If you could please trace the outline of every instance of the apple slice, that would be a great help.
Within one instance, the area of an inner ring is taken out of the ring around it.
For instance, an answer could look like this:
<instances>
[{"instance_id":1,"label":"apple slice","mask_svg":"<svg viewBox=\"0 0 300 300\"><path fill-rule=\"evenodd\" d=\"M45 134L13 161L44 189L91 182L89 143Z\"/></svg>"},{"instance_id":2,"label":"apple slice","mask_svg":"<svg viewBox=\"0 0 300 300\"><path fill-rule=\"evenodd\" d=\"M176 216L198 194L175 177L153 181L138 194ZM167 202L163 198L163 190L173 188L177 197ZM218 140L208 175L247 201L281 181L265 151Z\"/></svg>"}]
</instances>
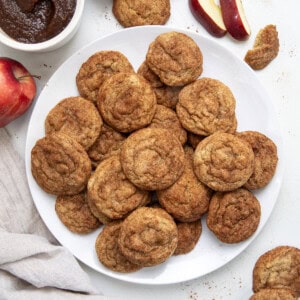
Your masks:
<instances>
[{"instance_id":1,"label":"apple slice","mask_svg":"<svg viewBox=\"0 0 300 300\"><path fill-rule=\"evenodd\" d=\"M249 25L246 18L243 6L241 0L220 0L221 11L224 23L229 34L234 38L238 40L244 40L248 38L251 32Z\"/></svg>"},{"instance_id":2,"label":"apple slice","mask_svg":"<svg viewBox=\"0 0 300 300\"><path fill-rule=\"evenodd\" d=\"M211 34L216 37L221 37L225 35L227 31L223 21L220 7L212 0L189 0L189 6L191 11L193 15L206 30Z\"/></svg>"}]
</instances>

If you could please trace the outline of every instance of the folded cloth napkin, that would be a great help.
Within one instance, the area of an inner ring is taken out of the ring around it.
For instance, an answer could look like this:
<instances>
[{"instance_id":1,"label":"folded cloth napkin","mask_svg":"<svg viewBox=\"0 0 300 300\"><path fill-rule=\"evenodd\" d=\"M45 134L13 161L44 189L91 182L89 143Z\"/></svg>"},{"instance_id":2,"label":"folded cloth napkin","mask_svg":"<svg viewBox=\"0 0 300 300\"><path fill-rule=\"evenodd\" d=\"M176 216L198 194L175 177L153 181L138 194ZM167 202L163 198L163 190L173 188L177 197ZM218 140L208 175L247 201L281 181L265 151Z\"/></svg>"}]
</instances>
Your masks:
<instances>
[{"instance_id":1,"label":"folded cloth napkin","mask_svg":"<svg viewBox=\"0 0 300 300\"><path fill-rule=\"evenodd\" d=\"M71 253L65 248L60 245L49 231L41 219L33 203L27 183L24 162L14 150L10 142L9 135L5 129L0 129L0 299L96 299L103 300L108 298L100 294L91 284L88 276L82 269Z\"/></svg>"}]
</instances>

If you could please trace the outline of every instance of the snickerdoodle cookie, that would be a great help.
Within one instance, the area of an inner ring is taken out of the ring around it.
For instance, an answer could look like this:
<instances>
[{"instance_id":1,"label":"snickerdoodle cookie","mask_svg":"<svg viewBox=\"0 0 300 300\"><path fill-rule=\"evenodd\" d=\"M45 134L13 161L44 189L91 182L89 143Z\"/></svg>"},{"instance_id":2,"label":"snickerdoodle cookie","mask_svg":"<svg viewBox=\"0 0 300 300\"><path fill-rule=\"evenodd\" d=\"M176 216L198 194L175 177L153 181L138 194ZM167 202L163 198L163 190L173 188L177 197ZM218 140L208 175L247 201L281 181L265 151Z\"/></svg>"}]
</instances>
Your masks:
<instances>
[{"instance_id":1,"label":"snickerdoodle cookie","mask_svg":"<svg viewBox=\"0 0 300 300\"><path fill-rule=\"evenodd\" d=\"M132 212L123 222L120 230L118 242L121 252L126 258L132 262L145 267L153 266L161 263L168 259L174 252L177 246L178 238L178 233L176 224L170 215L164 210L160 208L145 207L141 207Z\"/></svg>"},{"instance_id":2,"label":"snickerdoodle cookie","mask_svg":"<svg viewBox=\"0 0 300 300\"><path fill-rule=\"evenodd\" d=\"M187 133L185 129L182 126L175 112L171 109L162 105L157 105L156 111L152 120L149 126L151 128L163 128L167 129L175 135L181 143L181 144L185 144L187 140Z\"/></svg>"},{"instance_id":3,"label":"snickerdoodle cookie","mask_svg":"<svg viewBox=\"0 0 300 300\"><path fill-rule=\"evenodd\" d=\"M48 193L56 195L74 195L79 193L84 190L91 173L91 162L84 148L74 139L62 133L53 133L42 138L37 141L31 152L31 168L32 174L36 181L42 189Z\"/></svg>"},{"instance_id":4,"label":"snickerdoodle cookie","mask_svg":"<svg viewBox=\"0 0 300 300\"><path fill-rule=\"evenodd\" d=\"M193 133L206 136L218 131L233 133L236 131L237 123L235 113L236 101L229 87L220 81L212 78L201 78L184 87L179 94L179 100L176 106L176 112L184 128Z\"/></svg>"},{"instance_id":5,"label":"snickerdoodle cookie","mask_svg":"<svg viewBox=\"0 0 300 300\"><path fill-rule=\"evenodd\" d=\"M126 137L109 126L104 123L102 126L100 135L98 137L93 145L89 148L87 153L92 161L93 165L98 165L101 161L110 156L117 153L119 150Z\"/></svg>"},{"instance_id":6,"label":"snickerdoodle cookie","mask_svg":"<svg viewBox=\"0 0 300 300\"><path fill-rule=\"evenodd\" d=\"M137 73L144 77L150 84L154 91L156 96L157 102L157 103L173 109L175 109L176 105L178 101L179 93L181 89L181 87L175 87L169 86L163 83L160 79L148 66L145 60L138 69Z\"/></svg>"},{"instance_id":7,"label":"snickerdoodle cookie","mask_svg":"<svg viewBox=\"0 0 300 300\"><path fill-rule=\"evenodd\" d=\"M265 68L271 61L275 59L279 52L279 48L280 44L279 42L278 33L275 25L270 24L266 26L258 32L257 36L256 36L254 44L253 49L248 50L245 56L244 60L251 68L255 70L259 70Z\"/></svg>"},{"instance_id":8,"label":"snickerdoodle cookie","mask_svg":"<svg viewBox=\"0 0 300 300\"><path fill-rule=\"evenodd\" d=\"M121 72L134 72L133 67L125 55L118 51L106 50L108 51L99 51L91 56L82 64L76 77L76 82L78 90L81 96L95 103L96 103L99 88L105 80L114 74Z\"/></svg>"},{"instance_id":9,"label":"snickerdoodle cookie","mask_svg":"<svg viewBox=\"0 0 300 300\"><path fill-rule=\"evenodd\" d=\"M100 163L88 181L87 190L89 200L93 202L99 212L111 219L120 219L124 217L133 210L143 204L147 203L150 198L149 193L138 188L134 185L126 178L121 166L119 155L113 155Z\"/></svg>"},{"instance_id":10,"label":"snickerdoodle cookie","mask_svg":"<svg viewBox=\"0 0 300 300\"><path fill-rule=\"evenodd\" d=\"M119 132L130 132L144 127L150 124L156 110L156 97L149 83L140 75L133 73L119 73L110 77L104 82L99 90L97 105L102 116L106 123Z\"/></svg>"},{"instance_id":11,"label":"snickerdoodle cookie","mask_svg":"<svg viewBox=\"0 0 300 300\"><path fill-rule=\"evenodd\" d=\"M83 234L88 233L98 228L101 224L97 218L93 215L87 203L86 196L84 192L76 195L68 196L57 196L55 204L55 210L59 218L64 225L71 231L77 233Z\"/></svg>"},{"instance_id":12,"label":"snickerdoodle cookie","mask_svg":"<svg viewBox=\"0 0 300 300\"><path fill-rule=\"evenodd\" d=\"M177 220L183 222L191 222L200 219L203 214L208 210L209 203L211 195L211 190L205 185L197 179L193 170L193 150L189 147L185 147L185 165L184 170L181 176L174 184L167 188L156 192L160 203L165 210L173 216Z\"/></svg>"},{"instance_id":13,"label":"snickerdoodle cookie","mask_svg":"<svg viewBox=\"0 0 300 300\"><path fill-rule=\"evenodd\" d=\"M267 288L272 288L276 289L278 288L289 289L293 291L298 298L300 295L300 249L290 246L279 246L272 249L260 256L255 265L253 271L253 291L257 292L262 289Z\"/></svg>"},{"instance_id":14,"label":"snickerdoodle cookie","mask_svg":"<svg viewBox=\"0 0 300 300\"><path fill-rule=\"evenodd\" d=\"M99 135L101 130L102 123L102 119L96 107L89 101L81 97L70 97L62 100L51 109L46 118L45 123L45 130L47 134L59 131L75 139L87 150L95 141Z\"/></svg>"},{"instance_id":15,"label":"snickerdoodle cookie","mask_svg":"<svg viewBox=\"0 0 300 300\"><path fill-rule=\"evenodd\" d=\"M202 231L202 226L200 218L199 220L192 222L186 222L182 223L182 222L177 223L178 237L178 241L176 249L173 255L177 255L186 254L192 251L196 245L201 235Z\"/></svg>"},{"instance_id":16,"label":"snickerdoodle cookie","mask_svg":"<svg viewBox=\"0 0 300 300\"><path fill-rule=\"evenodd\" d=\"M126 139L121 148L121 162L124 173L131 182L142 189L149 190L158 190L167 188L175 182L183 172L184 166L184 151L180 142L169 130L161 128L143 128L133 133Z\"/></svg>"},{"instance_id":17,"label":"snickerdoodle cookie","mask_svg":"<svg viewBox=\"0 0 300 300\"><path fill-rule=\"evenodd\" d=\"M270 182L274 175L276 168L278 160L277 152L277 148L273 141L262 133L255 131L245 131L237 134L237 136L246 142L248 142L252 148L254 153L254 169L252 174L244 186L249 189L257 189L261 188L265 186Z\"/></svg>"},{"instance_id":18,"label":"snickerdoodle cookie","mask_svg":"<svg viewBox=\"0 0 300 300\"><path fill-rule=\"evenodd\" d=\"M254 154L250 145L234 135L229 133L217 132L203 139L197 146L194 153L194 171L198 179L215 191L228 191L233 190L242 186L248 181L253 172L254 166Z\"/></svg>"},{"instance_id":19,"label":"snickerdoodle cookie","mask_svg":"<svg viewBox=\"0 0 300 300\"><path fill-rule=\"evenodd\" d=\"M170 16L170 0L113 0L113 6L112 10L114 15L121 25L125 27L137 26L148 25L162 25L166 23Z\"/></svg>"},{"instance_id":20,"label":"snickerdoodle cookie","mask_svg":"<svg viewBox=\"0 0 300 300\"><path fill-rule=\"evenodd\" d=\"M99 260L103 265L112 270L116 272L120 272L125 273L134 272L142 268L138 265L131 262L127 259L122 254L119 249L118 242L119 234L122 221L114 221L105 226L98 236L96 240L95 247L96 253Z\"/></svg>"},{"instance_id":21,"label":"snickerdoodle cookie","mask_svg":"<svg viewBox=\"0 0 300 300\"><path fill-rule=\"evenodd\" d=\"M227 243L237 243L247 239L255 232L259 224L261 215L261 210L260 203L252 193L246 189L240 188L233 191L227 192L217 192L213 195L209 205L209 208L206 221L208 227L216 236L220 241Z\"/></svg>"},{"instance_id":22,"label":"snickerdoodle cookie","mask_svg":"<svg viewBox=\"0 0 300 300\"><path fill-rule=\"evenodd\" d=\"M167 85L172 86L182 86L194 81L201 75L203 68L203 58L201 50L192 38L183 33L173 31L160 34L156 38L149 46L146 56L146 63L155 74L159 76L160 80Z\"/></svg>"},{"instance_id":23,"label":"snickerdoodle cookie","mask_svg":"<svg viewBox=\"0 0 300 300\"><path fill-rule=\"evenodd\" d=\"M259 291L251 296L249 300L297 300L297 298L293 292L293 291L289 289L275 288L266 288L259 290Z\"/></svg>"}]
</instances>

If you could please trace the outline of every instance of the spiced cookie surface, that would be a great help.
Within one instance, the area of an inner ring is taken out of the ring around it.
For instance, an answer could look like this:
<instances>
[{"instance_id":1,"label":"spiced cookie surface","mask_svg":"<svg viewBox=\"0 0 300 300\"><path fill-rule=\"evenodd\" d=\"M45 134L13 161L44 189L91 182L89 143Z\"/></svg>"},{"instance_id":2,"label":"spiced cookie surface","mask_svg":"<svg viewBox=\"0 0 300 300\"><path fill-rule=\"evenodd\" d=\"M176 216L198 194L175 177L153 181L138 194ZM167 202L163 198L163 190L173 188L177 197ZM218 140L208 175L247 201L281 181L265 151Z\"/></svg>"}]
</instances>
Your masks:
<instances>
[{"instance_id":1,"label":"spiced cookie surface","mask_svg":"<svg viewBox=\"0 0 300 300\"><path fill-rule=\"evenodd\" d=\"M95 248L99 261L105 266L111 270L124 273L134 272L142 268L141 267L131 262L123 256L119 249L118 242L119 235L120 229L122 222L120 221L115 221L105 226L96 239Z\"/></svg>"},{"instance_id":2,"label":"spiced cookie surface","mask_svg":"<svg viewBox=\"0 0 300 300\"><path fill-rule=\"evenodd\" d=\"M99 212L110 219L120 219L124 217L132 211L149 200L150 202L150 197L149 193L138 188L127 179L122 169L120 161L119 155L113 155L100 163L91 177L88 182L87 189L88 197L91 202L93 202Z\"/></svg>"},{"instance_id":3,"label":"spiced cookie surface","mask_svg":"<svg viewBox=\"0 0 300 300\"><path fill-rule=\"evenodd\" d=\"M234 135L229 133L217 132L203 139L197 146L194 153L194 171L198 179L215 191L228 191L233 190L242 186L247 182L253 172L254 164L254 154L250 145Z\"/></svg>"},{"instance_id":4,"label":"spiced cookie surface","mask_svg":"<svg viewBox=\"0 0 300 300\"><path fill-rule=\"evenodd\" d=\"M230 192L216 192L212 197L209 206L206 222L208 227L216 236L220 241L227 243L237 243L247 239L255 232L259 224L261 213L261 209L259 201L256 198L251 192L243 188L240 188Z\"/></svg>"},{"instance_id":5,"label":"spiced cookie surface","mask_svg":"<svg viewBox=\"0 0 300 300\"><path fill-rule=\"evenodd\" d=\"M150 84L154 91L156 96L157 102L157 104L160 104L170 108L175 109L179 96L179 92L181 91L181 87L171 86L169 86L163 83L160 79L148 66L145 60L138 69L137 73L144 77Z\"/></svg>"},{"instance_id":6,"label":"spiced cookie surface","mask_svg":"<svg viewBox=\"0 0 300 300\"><path fill-rule=\"evenodd\" d=\"M163 262L169 258L174 252L177 246L178 238L178 234L177 227L172 217L164 210L160 208L145 207L141 207L132 212L123 222L120 230L118 242L122 254L129 260L144 267L154 266Z\"/></svg>"},{"instance_id":7,"label":"spiced cookie surface","mask_svg":"<svg viewBox=\"0 0 300 300\"><path fill-rule=\"evenodd\" d=\"M162 25L166 23L170 16L170 0L114 0L112 10L114 15L121 25L125 27L137 26L148 25Z\"/></svg>"},{"instance_id":8,"label":"spiced cookie surface","mask_svg":"<svg viewBox=\"0 0 300 300\"><path fill-rule=\"evenodd\" d=\"M157 190L166 188L174 183L182 173L184 168L184 151L180 142L169 130L161 128L143 128L133 133L126 139L121 148L121 162L123 170L127 178L135 185L146 190Z\"/></svg>"},{"instance_id":9,"label":"spiced cookie surface","mask_svg":"<svg viewBox=\"0 0 300 300\"><path fill-rule=\"evenodd\" d=\"M173 218L181 222L190 222L198 220L207 211L212 192L208 187L198 180L193 171L193 150L189 147L185 147L185 164L183 173L174 184L167 188L156 192L159 202L165 210L173 216Z\"/></svg>"},{"instance_id":10,"label":"spiced cookie surface","mask_svg":"<svg viewBox=\"0 0 300 300\"><path fill-rule=\"evenodd\" d=\"M266 288L258 291L258 292L251 296L249 300L297 300L297 298L294 294L292 290L288 289L274 288Z\"/></svg>"},{"instance_id":11,"label":"spiced cookie surface","mask_svg":"<svg viewBox=\"0 0 300 300\"><path fill-rule=\"evenodd\" d=\"M156 38L149 46L146 56L146 63L155 74L159 76L160 80L167 85L172 86L183 86L197 79L203 71L203 58L201 50L192 38L183 33L173 31L171 32L163 33L156 37Z\"/></svg>"},{"instance_id":12,"label":"spiced cookie surface","mask_svg":"<svg viewBox=\"0 0 300 300\"><path fill-rule=\"evenodd\" d=\"M36 181L42 189L48 193L56 195L72 195L80 193L85 188L91 173L91 162L85 150L77 141L62 133L53 133L42 138L37 141L31 152L31 168L32 174Z\"/></svg>"},{"instance_id":13,"label":"spiced cookie surface","mask_svg":"<svg viewBox=\"0 0 300 300\"><path fill-rule=\"evenodd\" d=\"M235 113L236 101L230 89L225 84L218 80L210 78L201 78L183 88L179 94L179 100L176 106L176 112L184 128L193 133L206 136L218 131L233 133L236 131L237 123Z\"/></svg>"},{"instance_id":14,"label":"spiced cookie surface","mask_svg":"<svg viewBox=\"0 0 300 300\"><path fill-rule=\"evenodd\" d=\"M151 121L155 113L157 104L155 95L149 83L140 75L132 73L119 73L110 77L104 82L99 90L97 105L102 116L106 123L119 132L127 133L144 127L151 123Z\"/></svg>"},{"instance_id":15,"label":"spiced cookie surface","mask_svg":"<svg viewBox=\"0 0 300 300\"><path fill-rule=\"evenodd\" d=\"M181 222L177 223L178 237L178 243L175 251L173 255L179 255L186 254L192 251L195 247L201 235L202 231L201 219L198 220L193 222Z\"/></svg>"},{"instance_id":16,"label":"spiced cookie surface","mask_svg":"<svg viewBox=\"0 0 300 300\"><path fill-rule=\"evenodd\" d=\"M291 289L295 294L298 298L300 295L300 251L298 248L290 246L279 246L272 249L261 255L255 264L253 271L253 291L257 292L262 289L267 288L282 288Z\"/></svg>"},{"instance_id":17,"label":"spiced cookie surface","mask_svg":"<svg viewBox=\"0 0 300 300\"><path fill-rule=\"evenodd\" d=\"M55 210L59 218L64 225L72 232L77 233L83 234L88 233L98 228L101 224L97 218L93 215L87 203L87 200L84 192L79 194L70 196L57 196L55 204Z\"/></svg>"},{"instance_id":18,"label":"spiced cookie surface","mask_svg":"<svg viewBox=\"0 0 300 300\"><path fill-rule=\"evenodd\" d=\"M54 132L60 132L70 136L76 140L87 150L95 141L99 135L101 130L102 124L102 119L96 107L89 101L81 97L70 97L62 100L53 108L51 110L48 114L45 121L45 131L47 135Z\"/></svg>"},{"instance_id":19,"label":"spiced cookie surface","mask_svg":"<svg viewBox=\"0 0 300 300\"><path fill-rule=\"evenodd\" d=\"M262 133L255 131L244 131L237 134L238 137L250 144L253 150L254 154L254 170L252 174L244 186L249 189L257 189L261 188L265 186L270 182L274 175L276 170L278 159L277 152L277 148L273 141Z\"/></svg>"},{"instance_id":20,"label":"spiced cookie surface","mask_svg":"<svg viewBox=\"0 0 300 300\"><path fill-rule=\"evenodd\" d=\"M125 55L118 51L107 50L109 51L99 51L94 54L87 59L81 66L76 76L76 82L78 90L81 96L95 103L96 103L99 88L105 80L114 74L121 72L134 72L133 67Z\"/></svg>"},{"instance_id":21,"label":"spiced cookie surface","mask_svg":"<svg viewBox=\"0 0 300 300\"><path fill-rule=\"evenodd\" d=\"M163 128L167 129L171 132L177 137L181 144L185 144L187 140L187 133L183 127L182 126L175 112L171 109L162 105L157 105L156 111L152 120L149 126L149 128Z\"/></svg>"}]
</instances>

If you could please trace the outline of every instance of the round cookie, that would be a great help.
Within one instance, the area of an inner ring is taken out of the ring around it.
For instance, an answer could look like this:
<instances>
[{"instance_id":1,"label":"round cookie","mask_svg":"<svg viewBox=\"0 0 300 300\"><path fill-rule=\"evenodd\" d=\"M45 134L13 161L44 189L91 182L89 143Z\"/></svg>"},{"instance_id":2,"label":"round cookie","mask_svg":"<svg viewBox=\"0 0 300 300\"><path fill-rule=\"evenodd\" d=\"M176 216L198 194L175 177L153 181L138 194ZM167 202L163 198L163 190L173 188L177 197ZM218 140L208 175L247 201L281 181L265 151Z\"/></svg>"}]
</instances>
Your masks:
<instances>
[{"instance_id":1,"label":"round cookie","mask_svg":"<svg viewBox=\"0 0 300 300\"><path fill-rule=\"evenodd\" d=\"M220 240L225 243L237 243L245 240L251 236L256 230L259 224L261 213L260 203L251 192L243 188L240 188L230 192L216 192L212 197L209 207L206 222L208 227L216 236Z\"/></svg>"},{"instance_id":2,"label":"round cookie","mask_svg":"<svg viewBox=\"0 0 300 300\"><path fill-rule=\"evenodd\" d=\"M297 298L291 290L287 289L282 289L276 288L272 289L266 288L267 289L262 289L258 291L258 292L251 296L249 300L271 300L269 299L276 300L297 300Z\"/></svg>"},{"instance_id":3,"label":"round cookie","mask_svg":"<svg viewBox=\"0 0 300 300\"><path fill-rule=\"evenodd\" d=\"M98 258L101 263L112 271L125 273L134 272L142 268L138 265L131 262L123 256L119 249L118 242L119 235L120 229L122 222L120 221L115 221L105 226L98 236L96 240L95 247L96 253Z\"/></svg>"},{"instance_id":4,"label":"round cookie","mask_svg":"<svg viewBox=\"0 0 300 300\"><path fill-rule=\"evenodd\" d=\"M170 16L170 0L113 0L113 4L112 11L119 23L125 27L139 26L146 25L162 25L166 23Z\"/></svg>"},{"instance_id":5,"label":"round cookie","mask_svg":"<svg viewBox=\"0 0 300 300\"><path fill-rule=\"evenodd\" d=\"M75 140L64 134L60 133L52 133L37 141L31 152L31 168L32 174L38 184L45 192L56 195L74 195L80 193L85 188L91 173L91 163L89 158L83 147Z\"/></svg>"},{"instance_id":6,"label":"round cookie","mask_svg":"<svg viewBox=\"0 0 300 300\"><path fill-rule=\"evenodd\" d=\"M176 114L173 110L162 105L157 105L156 111L152 120L149 126L149 128L163 128L167 129L171 132L177 137L181 144L185 144L187 140L187 133L183 128Z\"/></svg>"},{"instance_id":7,"label":"round cookie","mask_svg":"<svg viewBox=\"0 0 300 300\"><path fill-rule=\"evenodd\" d=\"M189 147L185 147L185 165L183 173L175 183L166 189L162 190L156 192L159 202L166 211L173 216L174 219L183 222L190 222L198 220L208 209L210 199L212 194L209 188L198 180L193 171L193 150Z\"/></svg>"},{"instance_id":8,"label":"round cookie","mask_svg":"<svg viewBox=\"0 0 300 300\"><path fill-rule=\"evenodd\" d=\"M61 132L75 139L87 150L95 141L99 135L101 130L102 123L102 119L96 107L90 102L81 97L70 97L62 100L53 108L51 110L48 114L45 121L45 131L47 135L54 132Z\"/></svg>"},{"instance_id":9,"label":"round cookie","mask_svg":"<svg viewBox=\"0 0 300 300\"><path fill-rule=\"evenodd\" d=\"M149 83L140 75L133 73L119 73L110 77L104 82L99 90L97 105L102 116L106 123L119 132L130 132L147 126L151 122L156 110L156 97Z\"/></svg>"},{"instance_id":10,"label":"round cookie","mask_svg":"<svg viewBox=\"0 0 300 300\"><path fill-rule=\"evenodd\" d=\"M257 189L261 188L265 186L270 182L274 175L276 168L278 160L277 152L277 148L273 141L262 133L255 131L243 131L236 135L244 141L249 143L253 150L254 154L254 170L252 174L249 179L244 186L249 189Z\"/></svg>"},{"instance_id":11,"label":"round cookie","mask_svg":"<svg viewBox=\"0 0 300 300\"><path fill-rule=\"evenodd\" d=\"M176 106L176 110L178 117L184 128L193 133L206 136L218 131L233 133L236 131L237 123L235 113L236 101L230 89L225 84L218 80L210 78L201 78L184 87L179 94L179 100Z\"/></svg>"},{"instance_id":12,"label":"round cookie","mask_svg":"<svg viewBox=\"0 0 300 300\"><path fill-rule=\"evenodd\" d=\"M133 133L126 139L121 148L121 162L123 170L127 178L135 185L146 190L157 190L164 189L170 186L179 178L183 171L184 167L184 151L179 141L169 130L161 128L143 128Z\"/></svg>"},{"instance_id":13,"label":"round cookie","mask_svg":"<svg viewBox=\"0 0 300 300\"><path fill-rule=\"evenodd\" d=\"M76 76L76 82L79 93L81 96L95 103L97 102L98 91L100 87L106 79L110 77L114 74L121 72L135 72L133 67L125 55L118 51L107 50L109 51L99 51L94 54L87 59L81 66Z\"/></svg>"},{"instance_id":14,"label":"round cookie","mask_svg":"<svg viewBox=\"0 0 300 300\"><path fill-rule=\"evenodd\" d=\"M177 246L178 236L177 226L171 216L164 210L160 208L145 207L141 207L132 212L123 222L119 234L118 244L123 255L132 262L144 267L150 267L161 263L168 259L174 252Z\"/></svg>"},{"instance_id":15,"label":"round cookie","mask_svg":"<svg viewBox=\"0 0 300 300\"><path fill-rule=\"evenodd\" d=\"M281 289L289 289L293 291L298 298L300 295L300 249L290 246L279 246L272 249L261 255L255 264L253 271L253 291L256 292L266 288Z\"/></svg>"},{"instance_id":16,"label":"round cookie","mask_svg":"<svg viewBox=\"0 0 300 300\"><path fill-rule=\"evenodd\" d=\"M99 212L111 219L120 219L124 217L133 210L150 200L150 196L148 192L139 189L128 180L122 170L119 155L113 155L100 163L88 181L87 190L89 200L93 202Z\"/></svg>"},{"instance_id":17,"label":"round cookie","mask_svg":"<svg viewBox=\"0 0 300 300\"><path fill-rule=\"evenodd\" d=\"M150 84L153 89L156 96L157 102L157 104L160 104L170 108L175 109L178 101L179 95L180 90L181 92L181 87L176 87L168 86L162 82L158 76L149 68L146 62L147 61L144 61L139 68L137 72L137 73L145 78Z\"/></svg>"},{"instance_id":18,"label":"round cookie","mask_svg":"<svg viewBox=\"0 0 300 300\"><path fill-rule=\"evenodd\" d=\"M202 231L201 219L198 220L193 222L177 223L178 237L178 243L175 251L173 255L179 255L186 254L192 251L196 245L201 235Z\"/></svg>"},{"instance_id":19,"label":"round cookie","mask_svg":"<svg viewBox=\"0 0 300 300\"><path fill-rule=\"evenodd\" d=\"M160 80L167 85L172 86L182 86L192 82L200 76L203 70L203 58L201 50L192 38L183 33L173 31L160 34L149 46L146 56L146 62L152 71L159 76Z\"/></svg>"},{"instance_id":20,"label":"round cookie","mask_svg":"<svg viewBox=\"0 0 300 300\"><path fill-rule=\"evenodd\" d=\"M194 171L198 179L215 191L228 191L236 189L242 186L247 182L253 171L254 165L254 154L252 149L249 144L243 141L235 135L221 132L217 132L207 137L199 143L194 153Z\"/></svg>"},{"instance_id":21,"label":"round cookie","mask_svg":"<svg viewBox=\"0 0 300 300\"><path fill-rule=\"evenodd\" d=\"M92 213L87 203L85 193L81 193L76 195L70 196L57 196L55 204L55 210L59 218L64 225L71 231L75 233L85 234L90 232L96 229L100 226L100 222Z\"/></svg>"},{"instance_id":22,"label":"round cookie","mask_svg":"<svg viewBox=\"0 0 300 300\"><path fill-rule=\"evenodd\" d=\"M101 129L101 133L100 134L93 145L89 148L88 152L87 152L89 156L93 163L97 166L101 161L118 152L122 144L126 137L109 126L105 124L103 124Z\"/></svg>"}]
</instances>

